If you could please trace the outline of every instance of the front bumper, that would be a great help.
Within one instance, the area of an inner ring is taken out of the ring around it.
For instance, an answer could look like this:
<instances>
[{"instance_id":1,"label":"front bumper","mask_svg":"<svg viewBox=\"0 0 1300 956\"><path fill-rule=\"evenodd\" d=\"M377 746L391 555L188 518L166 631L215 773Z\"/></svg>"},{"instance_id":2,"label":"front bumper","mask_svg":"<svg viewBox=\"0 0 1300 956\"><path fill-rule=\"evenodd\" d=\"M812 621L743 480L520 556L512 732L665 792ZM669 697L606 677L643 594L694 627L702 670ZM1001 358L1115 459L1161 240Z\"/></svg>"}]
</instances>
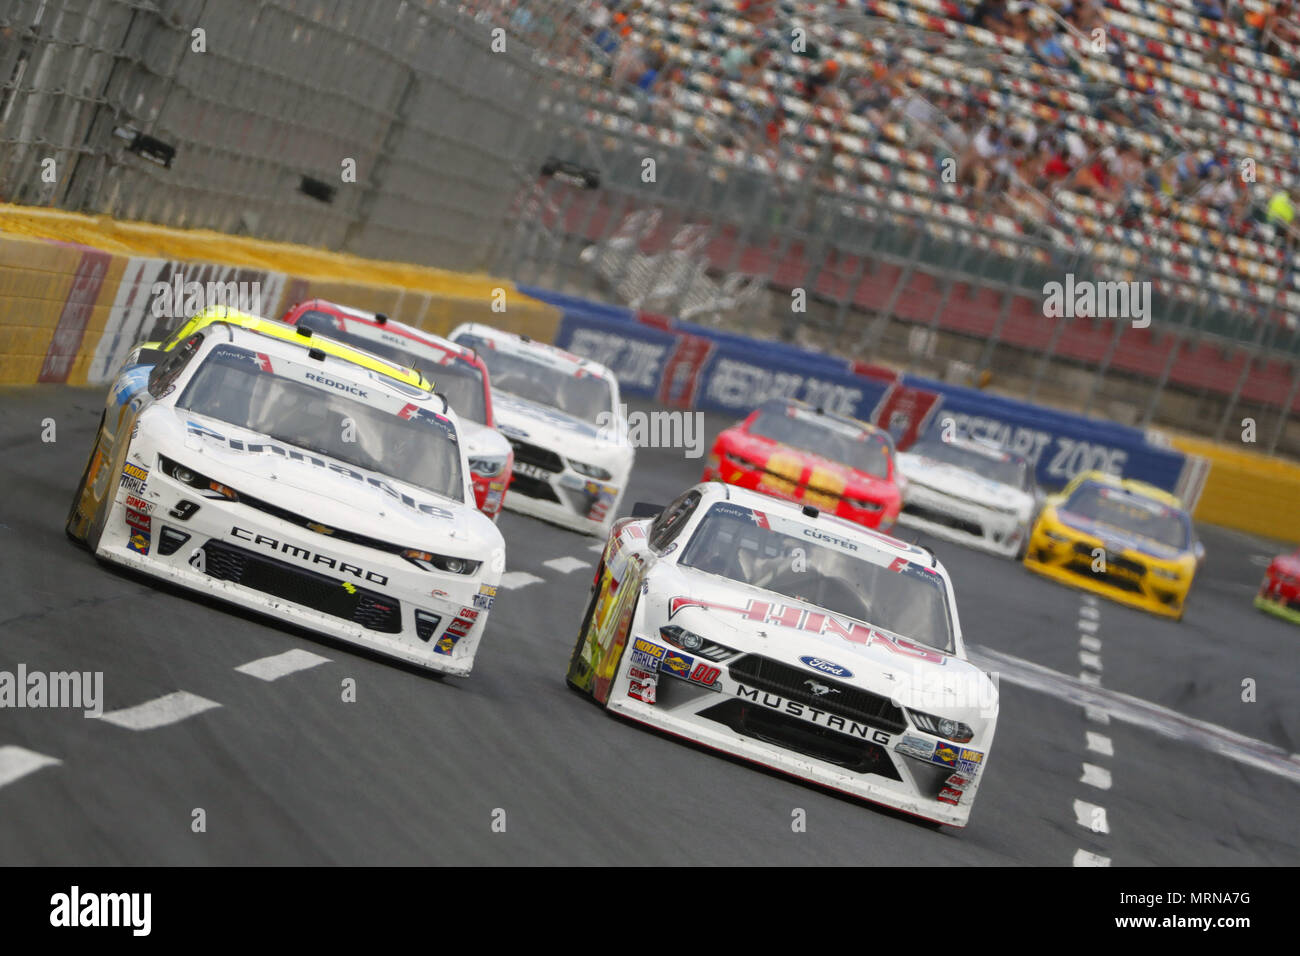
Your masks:
<instances>
[{"instance_id":1,"label":"front bumper","mask_svg":"<svg viewBox=\"0 0 1300 956\"><path fill-rule=\"evenodd\" d=\"M647 657L631 653L639 644L632 641L612 682L607 708L616 714L722 752L812 783L944 825L962 827L967 824L985 766L993 729L988 730L978 751L980 761L974 773L903 752L910 746L939 743L970 754L974 744L950 745L905 723L864 723L796 702L794 698L749 687L723 664L712 688L645 668ZM948 784L956 773L963 775L960 789L954 791Z\"/></svg>"},{"instance_id":2,"label":"front bumper","mask_svg":"<svg viewBox=\"0 0 1300 956\"><path fill-rule=\"evenodd\" d=\"M1260 592L1254 600L1254 604L1257 609L1291 622L1300 624L1300 601L1289 601L1278 595L1271 595L1265 592Z\"/></svg>"},{"instance_id":3,"label":"front bumper","mask_svg":"<svg viewBox=\"0 0 1300 956\"><path fill-rule=\"evenodd\" d=\"M469 675L496 590L481 579L426 572L397 557L345 541L327 538L244 504L205 498L191 517L179 521L168 513L181 500L194 500L194 491L153 470L144 496L152 511L148 516L125 507L123 493L112 505L96 555L102 559L369 650L437 672L460 677ZM327 554L333 563L306 563L301 557ZM364 576L334 568L367 569ZM187 536L182 543L171 549L177 534Z\"/></svg>"},{"instance_id":4,"label":"front bumper","mask_svg":"<svg viewBox=\"0 0 1300 956\"><path fill-rule=\"evenodd\" d=\"M1094 593L1121 604L1172 619L1181 618L1190 588L1190 580L1158 580L1151 570L1138 574L1119 569L1111 569L1106 573L1093 573L1089 557L1075 549L1077 543L1089 549L1102 546L1077 537L1064 542L1052 541L1037 528L1031 537L1023 562L1026 568L1065 585Z\"/></svg>"},{"instance_id":5,"label":"front bumper","mask_svg":"<svg viewBox=\"0 0 1300 956\"><path fill-rule=\"evenodd\" d=\"M504 504L508 510L545 520L581 533L600 536L607 535L626 487L627 476L615 474L608 480L598 480L583 475L570 467L554 452L513 441L515 465Z\"/></svg>"},{"instance_id":6,"label":"front bumper","mask_svg":"<svg viewBox=\"0 0 1300 956\"><path fill-rule=\"evenodd\" d=\"M1002 556L1015 557L1028 535L1028 527L1014 514L980 506L969 501L956 499L913 485L899 515L899 524L924 531L938 537Z\"/></svg>"}]
</instances>

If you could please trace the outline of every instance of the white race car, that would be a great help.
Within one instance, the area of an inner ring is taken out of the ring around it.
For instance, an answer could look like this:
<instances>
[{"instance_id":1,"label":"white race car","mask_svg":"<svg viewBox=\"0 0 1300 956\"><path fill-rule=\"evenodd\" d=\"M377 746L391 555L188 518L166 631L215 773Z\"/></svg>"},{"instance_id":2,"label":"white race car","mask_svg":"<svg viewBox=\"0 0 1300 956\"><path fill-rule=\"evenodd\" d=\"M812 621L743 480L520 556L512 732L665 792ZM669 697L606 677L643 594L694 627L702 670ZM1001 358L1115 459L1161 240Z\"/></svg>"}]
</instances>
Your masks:
<instances>
[{"instance_id":1,"label":"white race car","mask_svg":"<svg viewBox=\"0 0 1300 956\"><path fill-rule=\"evenodd\" d=\"M987 765L998 713L997 687L966 658L950 580L929 551L817 511L715 481L694 486L663 510L642 507L615 524L603 555L567 674L568 684L615 713L735 756L938 823L965 826Z\"/></svg>"},{"instance_id":2,"label":"white race car","mask_svg":"<svg viewBox=\"0 0 1300 956\"><path fill-rule=\"evenodd\" d=\"M455 342L474 349L490 371L498 429L509 439L514 453L513 476L505 507L598 537L607 534L627 485L636 452L628 440L617 380L606 367L548 344L481 324L462 324L448 336Z\"/></svg>"},{"instance_id":3,"label":"white race car","mask_svg":"<svg viewBox=\"0 0 1300 956\"><path fill-rule=\"evenodd\" d=\"M314 348L310 337L287 341L217 322L176 345L149 373L148 387L130 398L111 445L101 426L68 522L97 557L436 671L460 676L470 673L504 563L504 540L495 525L476 508L456 416L439 396Z\"/></svg>"},{"instance_id":4,"label":"white race car","mask_svg":"<svg viewBox=\"0 0 1300 956\"><path fill-rule=\"evenodd\" d=\"M898 524L1004 556L1017 557L1023 554L1040 501L1031 465L1021 456L968 438L955 437L946 441L934 436L922 439L897 456L897 464L906 481Z\"/></svg>"}]
</instances>

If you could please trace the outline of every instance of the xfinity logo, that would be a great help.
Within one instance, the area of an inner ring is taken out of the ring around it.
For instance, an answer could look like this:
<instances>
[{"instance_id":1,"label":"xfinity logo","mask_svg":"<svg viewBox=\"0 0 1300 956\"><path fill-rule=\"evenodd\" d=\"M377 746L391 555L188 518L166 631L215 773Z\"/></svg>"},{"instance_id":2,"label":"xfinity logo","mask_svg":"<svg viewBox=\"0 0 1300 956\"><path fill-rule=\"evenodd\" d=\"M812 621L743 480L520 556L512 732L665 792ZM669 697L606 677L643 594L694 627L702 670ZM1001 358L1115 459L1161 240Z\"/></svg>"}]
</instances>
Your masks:
<instances>
[{"instance_id":1,"label":"xfinity logo","mask_svg":"<svg viewBox=\"0 0 1300 956\"><path fill-rule=\"evenodd\" d=\"M81 893L78 886L73 885L69 893L56 893L51 898L50 926L58 927L130 927L135 936L148 936L151 931L151 893Z\"/></svg>"},{"instance_id":2,"label":"xfinity logo","mask_svg":"<svg viewBox=\"0 0 1300 956\"><path fill-rule=\"evenodd\" d=\"M809 667L840 678L852 678L853 674L849 669L817 657L806 656L799 658L800 662Z\"/></svg>"},{"instance_id":3,"label":"xfinity logo","mask_svg":"<svg viewBox=\"0 0 1300 956\"><path fill-rule=\"evenodd\" d=\"M313 565L322 565L330 569L349 574L359 579L381 586L387 585L389 579L384 575L370 571L366 571L357 566L342 562L324 554L314 553L307 549L238 527L233 527L231 533L231 537L280 552Z\"/></svg>"},{"instance_id":4,"label":"xfinity logo","mask_svg":"<svg viewBox=\"0 0 1300 956\"><path fill-rule=\"evenodd\" d=\"M307 373L305 377L309 380L340 390L345 391L363 398L369 398L368 393L358 386L348 383L341 382L322 376L317 375L313 373Z\"/></svg>"}]
</instances>

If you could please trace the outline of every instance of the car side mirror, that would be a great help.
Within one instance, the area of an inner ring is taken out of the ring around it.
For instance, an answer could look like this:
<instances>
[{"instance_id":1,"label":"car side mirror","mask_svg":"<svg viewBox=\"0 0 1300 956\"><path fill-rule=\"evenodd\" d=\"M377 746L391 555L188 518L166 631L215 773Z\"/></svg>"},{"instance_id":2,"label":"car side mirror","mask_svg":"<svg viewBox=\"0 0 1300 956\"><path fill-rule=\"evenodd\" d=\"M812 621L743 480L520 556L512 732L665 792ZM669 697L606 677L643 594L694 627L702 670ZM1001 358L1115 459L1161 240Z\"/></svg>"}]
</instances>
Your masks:
<instances>
[{"instance_id":1,"label":"car side mirror","mask_svg":"<svg viewBox=\"0 0 1300 956\"><path fill-rule=\"evenodd\" d=\"M664 506L645 502L637 502L633 504L631 516L635 519L652 518L658 517L664 511Z\"/></svg>"}]
</instances>

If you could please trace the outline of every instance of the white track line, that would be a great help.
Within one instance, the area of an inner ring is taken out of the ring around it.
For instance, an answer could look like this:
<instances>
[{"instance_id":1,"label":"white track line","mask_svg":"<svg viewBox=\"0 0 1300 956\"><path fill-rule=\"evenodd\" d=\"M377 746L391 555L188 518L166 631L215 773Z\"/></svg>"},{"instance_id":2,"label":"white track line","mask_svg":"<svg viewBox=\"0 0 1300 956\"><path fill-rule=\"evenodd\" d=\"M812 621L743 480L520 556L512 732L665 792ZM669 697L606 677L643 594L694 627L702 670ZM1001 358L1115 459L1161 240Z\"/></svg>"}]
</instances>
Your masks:
<instances>
[{"instance_id":1,"label":"white track line","mask_svg":"<svg viewBox=\"0 0 1300 956\"><path fill-rule=\"evenodd\" d=\"M234 668L238 672L270 682L299 671L315 667L321 664L327 663L331 660L303 649L294 649L283 653L258 659Z\"/></svg>"},{"instance_id":2,"label":"white track line","mask_svg":"<svg viewBox=\"0 0 1300 956\"><path fill-rule=\"evenodd\" d=\"M1100 638L1085 635L1081 635L1079 640L1080 646L1089 651L1100 652L1102 645Z\"/></svg>"},{"instance_id":3,"label":"white track line","mask_svg":"<svg viewBox=\"0 0 1300 956\"><path fill-rule=\"evenodd\" d=\"M1110 858L1089 852L1082 849L1078 849L1073 859L1073 865L1076 867L1108 867L1112 864Z\"/></svg>"},{"instance_id":4,"label":"white track line","mask_svg":"<svg viewBox=\"0 0 1300 956\"><path fill-rule=\"evenodd\" d=\"M543 562L544 566L563 574L568 574L581 568L589 567L589 562L582 559L570 556L564 556Z\"/></svg>"},{"instance_id":5,"label":"white track line","mask_svg":"<svg viewBox=\"0 0 1300 956\"><path fill-rule=\"evenodd\" d=\"M1091 706L1085 706L1085 715L1088 720L1101 724L1106 725L1110 724L1110 716L1105 710Z\"/></svg>"},{"instance_id":6,"label":"white track line","mask_svg":"<svg viewBox=\"0 0 1300 956\"><path fill-rule=\"evenodd\" d=\"M37 753L18 746L0 746L0 788L46 766L61 764L60 760Z\"/></svg>"},{"instance_id":7,"label":"white track line","mask_svg":"<svg viewBox=\"0 0 1300 956\"><path fill-rule=\"evenodd\" d=\"M1091 634L1095 634L1099 627L1099 621L1095 619L1080 618L1078 622L1078 629L1082 632Z\"/></svg>"},{"instance_id":8,"label":"white track line","mask_svg":"<svg viewBox=\"0 0 1300 956\"><path fill-rule=\"evenodd\" d=\"M1085 605L1080 607L1079 612L1079 618L1082 620L1097 620L1100 615L1098 608L1091 605Z\"/></svg>"},{"instance_id":9,"label":"white track line","mask_svg":"<svg viewBox=\"0 0 1300 956\"><path fill-rule=\"evenodd\" d=\"M1113 756L1114 753L1112 741L1108 736L1091 731L1086 731L1086 745L1088 750L1107 756Z\"/></svg>"},{"instance_id":10,"label":"white track line","mask_svg":"<svg viewBox=\"0 0 1300 956\"><path fill-rule=\"evenodd\" d=\"M511 590L525 587L535 583L540 583L543 579L528 572L518 571L520 572L508 572L501 575L500 586Z\"/></svg>"},{"instance_id":11,"label":"white track line","mask_svg":"<svg viewBox=\"0 0 1300 956\"><path fill-rule=\"evenodd\" d=\"M1101 684L1100 675L1093 671L1085 671L1080 672L1078 680L1081 684L1099 688Z\"/></svg>"},{"instance_id":12,"label":"white track line","mask_svg":"<svg viewBox=\"0 0 1300 956\"><path fill-rule=\"evenodd\" d=\"M1079 651L1078 656L1081 665L1086 668L1096 671L1103 671L1101 659L1099 654L1086 651Z\"/></svg>"},{"instance_id":13,"label":"white track line","mask_svg":"<svg viewBox=\"0 0 1300 956\"><path fill-rule=\"evenodd\" d=\"M221 705L185 691L178 691L132 707L104 713L101 719L114 725L137 731L153 729L175 723Z\"/></svg>"},{"instance_id":14,"label":"white track line","mask_svg":"<svg viewBox=\"0 0 1300 956\"><path fill-rule=\"evenodd\" d=\"M1112 785L1112 776L1108 769L1084 762L1082 766L1082 775L1079 782L1104 790L1109 790Z\"/></svg>"},{"instance_id":15,"label":"white track line","mask_svg":"<svg viewBox=\"0 0 1300 956\"><path fill-rule=\"evenodd\" d=\"M1109 828L1105 808L1082 800L1075 799L1073 805L1077 823L1095 833L1104 834L1109 833Z\"/></svg>"},{"instance_id":16,"label":"white track line","mask_svg":"<svg viewBox=\"0 0 1300 956\"><path fill-rule=\"evenodd\" d=\"M982 669L996 673L1000 680L1053 696L1064 701L1094 708L1118 720L1154 731L1166 737L1196 745L1240 763L1300 782L1300 758L1293 757L1284 749L1211 723L1186 716L1170 709L1114 690L1089 686L1084 682L1041 665L987 648L967 646L970 658Z\"/></svg>"}]
</instances>

